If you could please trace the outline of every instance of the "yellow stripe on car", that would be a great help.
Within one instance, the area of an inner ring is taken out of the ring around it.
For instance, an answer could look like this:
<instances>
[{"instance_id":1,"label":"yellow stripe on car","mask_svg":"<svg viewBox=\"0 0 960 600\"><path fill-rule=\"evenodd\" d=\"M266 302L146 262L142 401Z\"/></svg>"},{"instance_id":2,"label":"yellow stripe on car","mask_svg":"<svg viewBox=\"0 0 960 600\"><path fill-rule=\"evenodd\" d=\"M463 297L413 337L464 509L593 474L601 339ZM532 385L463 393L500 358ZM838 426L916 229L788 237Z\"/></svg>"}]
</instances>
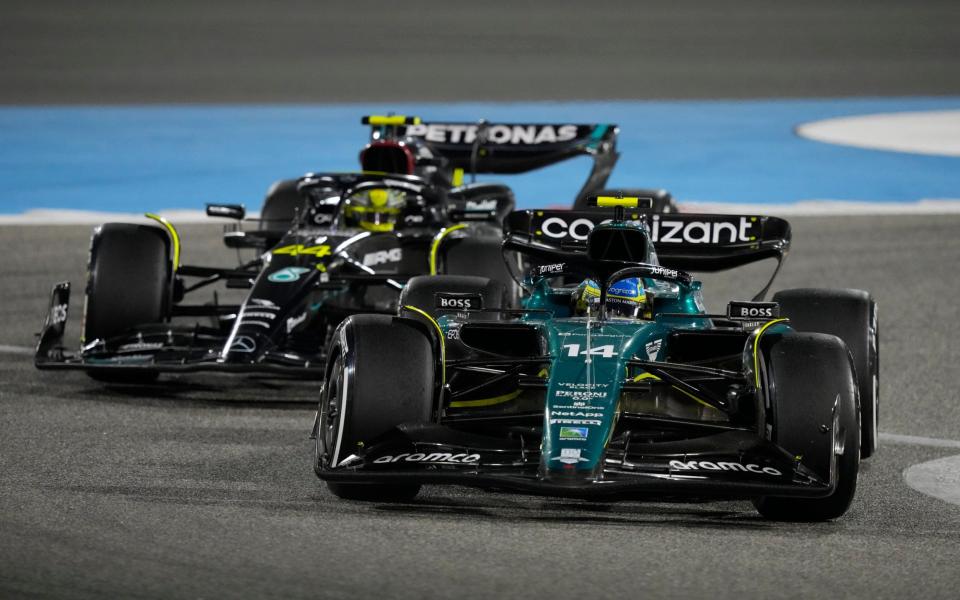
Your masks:
<instances>
[{"instance_id":1,"label":"yellow stripe on car","mask_svg":"<svg viewBox=\"0 0 960 600\"><path fill-rule=\"evenodd\" d=\"M764 332L771 326L775 324L790 321L786 318L781 318L770 321L761 327L757 332L754 338L753 354L754 362L754 370L756 389L760 389L759 357L759 341Z\"/></svg>"},{"instance_id":2,"label":"yellow stripe on car","mask_svg":"<svg viewBox=\"0 0 960 600\"><path fill-rule=\"evenodd\" d=\"M699 403L710 408L714 408L712 405L704 401L683 389L674 385L671 388L678 391ZM657 381L661 381L661 378L651 373L643 373L633 378L633 382L636 382L649 379Z\"/></svg>"},{"instance_id":3,"label":"yellow stripe on car","mask_svg":"<svg viewBox=\"0 0 960 600\"><path fill-rule=\"evenodd\" d=\"M524 390L518 390L499 396L489 398L451 402L449 406L453 408L482 407L500 404L510 401L518 397Z\"/></svg>"},{"instance_id":4,"label":"yellow stripe on car","mask_svg":"<svg viewBox=\"0 0 960 600\"><path fill-rule=\"evenodd\" d=\"M443 239L449 234L455 231L466 228L467 224L458 224L442 229L434 237L430 248L429 261L430 275L437 275L437 256L440 245Z\"/></svg>"},{"instance_id":5,"label":"yellow stripe on car","mask_svg":"<svg viewBox=\"0 0 960 600\"><path fill-rule=\"evenodd\" d=\"M440 345L442 371L441 369L442 385L445 386L445 370L446 366L445 355L445 341L444 334L437 321L429 314L425 311L412 305L404 305L403 309L411 310L419 314L428 320L434 327L437 331Z\"/></svg>"},{"instance_id":6,"label":"yellow stripe on car","mask_svg":"<svg viewBox=\"0 0 960 600\"><path fill-rule=\"evenodd\" d=\"M458 187L462 185L464 176L464 169L458 167L453 170L452 181L452 187Z\"/></svg>"},{"instance_id":7,"label":"yellow stripe on car","mask_svg":"<svg viewBox=\"0 0 960 600\"><path fill-rule=\"evenodd\" d=\"M151 213L145 213L146 217L156 221L165 227L169 233L173 247L173 271L176 271L180 266L180 248L181 246L179 234L173 224L163 217L159 215Z\"/></svg>"}]
</instances>

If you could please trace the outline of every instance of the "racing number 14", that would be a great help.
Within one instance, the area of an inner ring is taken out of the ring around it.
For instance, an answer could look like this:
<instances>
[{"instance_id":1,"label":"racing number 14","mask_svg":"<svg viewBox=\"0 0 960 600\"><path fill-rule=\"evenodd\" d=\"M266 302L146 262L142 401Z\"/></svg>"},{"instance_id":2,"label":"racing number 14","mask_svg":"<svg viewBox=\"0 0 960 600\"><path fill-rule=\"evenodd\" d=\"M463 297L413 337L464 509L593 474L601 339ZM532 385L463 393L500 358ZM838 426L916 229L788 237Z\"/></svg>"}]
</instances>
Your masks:
<instances>
[{"instance_id":1,"label":"racing number 14","mask_svg":"<svg viewBox=\"0 0 960 600\"><path fill-rule=\"evenodd\" d=\"M574 344L564 344L563 348L567 349L568 355L569 357L574 358L578 356L600 356L604 358L611 358L617 355L614 345L610 344L581 350L580 344Z\"/></svg>"}]
</instances>

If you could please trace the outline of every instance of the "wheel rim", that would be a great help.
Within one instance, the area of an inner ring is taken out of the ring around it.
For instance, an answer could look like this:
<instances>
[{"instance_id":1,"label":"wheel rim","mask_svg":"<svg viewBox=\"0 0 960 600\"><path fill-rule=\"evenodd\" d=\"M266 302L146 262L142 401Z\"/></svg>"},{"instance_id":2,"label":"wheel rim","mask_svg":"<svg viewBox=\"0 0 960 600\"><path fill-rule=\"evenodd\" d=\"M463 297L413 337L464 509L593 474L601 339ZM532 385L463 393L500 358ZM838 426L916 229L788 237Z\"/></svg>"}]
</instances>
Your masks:
<instances>
[{"instance_id":1,"label":"wheel rim","mask_svg":"<svg viewBox=\"0 0 960 600\"><path fill-rule=\"evenodd\" d=\"M342 380L342 363L338 357L332 368L321 399L319 423L317 434L317 445L318 461L322 466L329 467L330 453L335 444L340 414L339 410Z\"/></svg>"}]
</instances>

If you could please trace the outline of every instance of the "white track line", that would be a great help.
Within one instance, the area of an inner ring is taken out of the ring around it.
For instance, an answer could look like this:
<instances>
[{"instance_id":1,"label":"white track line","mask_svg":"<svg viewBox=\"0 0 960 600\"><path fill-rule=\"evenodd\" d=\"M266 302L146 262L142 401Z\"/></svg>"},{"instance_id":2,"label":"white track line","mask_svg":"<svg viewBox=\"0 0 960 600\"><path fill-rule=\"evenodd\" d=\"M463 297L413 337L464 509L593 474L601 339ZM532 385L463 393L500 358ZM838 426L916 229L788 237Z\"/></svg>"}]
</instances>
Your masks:
<instances>
[{"instance_id":1,"label":"white track line","mask_svg":"<svg viewBox=\"0 0 960 600\"><path fill-rule=\"evenodd\" d=\"M28 355L33 355L35 351L34 348L6 345L0 345L0 353L5 354Z\"/></svg>"},{"instance_id":2,"label":"white track line","mask_svg":"<svg viewBox=\"0 0 960 600\"><path fill-rule=\"evenodd\" d=\"M796 128L798 135L821 142L862 148L931 155L960 157L960 110L945 110L862 115L830 119L804 124Z\"/></svg>"},{"instance_id":3,"label":"white track line","mask_svg":"<svg viewBox=\"0 0 960 600\"><path fill-rule=\"evenodd\" d=\"M956 505L960 505L960 455L955 455L914 465L904 470L903 477L906 484L913 489L922 493Z\"/></svg>"},{"instance_id":4,"label":"white track line","mask_svg":"<svg viewBox=\"0 0 960 600\"><path fill-rule=\"evenodd\" d=\"M903 444L949 448L960 448L960 441L936 438L932 438L908 435L879 432L879 441L897 444Z\"/></svg>"},{"instance_id":5,"label":"white track line","mask_svg":"<svg viewBox=\"0 0 960 600\"><path fill-rule=\"evenodd\" d=\"M919 492L955 505L960 505L960 454L913 465L905 469L902 475L905 483L911 488ZM943 448L960 448L960 441L880 432L879 437L880 441L888 443L914 445Z\"/></svg>"}]
</instances>

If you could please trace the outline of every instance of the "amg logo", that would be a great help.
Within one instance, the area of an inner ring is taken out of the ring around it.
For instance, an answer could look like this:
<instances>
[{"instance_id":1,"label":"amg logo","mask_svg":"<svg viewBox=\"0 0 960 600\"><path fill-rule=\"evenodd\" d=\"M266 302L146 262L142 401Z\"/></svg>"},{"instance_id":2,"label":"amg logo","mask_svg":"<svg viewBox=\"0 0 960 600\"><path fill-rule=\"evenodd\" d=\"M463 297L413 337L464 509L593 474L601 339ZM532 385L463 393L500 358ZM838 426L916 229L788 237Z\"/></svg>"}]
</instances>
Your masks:
<instances>
[{"instance_id":1,"label":"amg logo","mask_svg":"<svg viewBox=\"0 0 960 600\"><path fill-rule=\"evenodd\" d=\"M388 250L382 250L364 255L363 260L363 264L366 266L374 266L387 263L398 262L402 259L402 250L399 248L395 248Z\"/></svg>"},{"instance_id":2,"label":"amg logo","mask_svg":"<svg viewBox=\"0 0 960 600\"><path fill-rule=\"evenodd\" d=\"M756 464L749 464L745 465L737 462L725 462L693 461L685 462L678 460L673 460L669 462L670 469L683 470L700 470L723 471L734 471L749 472L757 474L764 474L774 476L781 476L782 472L773 467L761 467Z\"/></svg>"},{"instance_id":3,"label":"amg logo","mask_svg":"<svg viewBox=\"0 0 960 600\"><path fill-rule=\"evenodd\" d=\"M480 462L480 455L463 453L457 454L437 452L428 454L424 453L409 453L399 454L395 456L388 455L377 458L373 462L377 464L403 462L425 463L438 464L474 464Z\"/></svg>"},{"instance_id":4,"label":"amg logo","mask_svg":"<svg viewBox=\"0 0 960 600\"><path fill-rule=\"evenodd\" d=\"M443 293L437 293L435 296L437 309L446 309L450 310L461 309L469 310L482 308L482 296L479 294L465 294Z\"/></svg>"},{"instance_id":5,"label":"amg logo","mask_svg":"<svg viewBox=\"0 0 960 600\"><path fill-rule=\"evenodd\" d=\"M485 132L487 141L494 144L538 144L563 142L575 139L577 135L577 125L511 125L500 124L487 126ZM427 142L461 144L472 144L477 138L479 128L478 124L453 124L432 123L428 124L412 125L406 128L406 135L424 138Z\"/></svg>"}]
</instances>

